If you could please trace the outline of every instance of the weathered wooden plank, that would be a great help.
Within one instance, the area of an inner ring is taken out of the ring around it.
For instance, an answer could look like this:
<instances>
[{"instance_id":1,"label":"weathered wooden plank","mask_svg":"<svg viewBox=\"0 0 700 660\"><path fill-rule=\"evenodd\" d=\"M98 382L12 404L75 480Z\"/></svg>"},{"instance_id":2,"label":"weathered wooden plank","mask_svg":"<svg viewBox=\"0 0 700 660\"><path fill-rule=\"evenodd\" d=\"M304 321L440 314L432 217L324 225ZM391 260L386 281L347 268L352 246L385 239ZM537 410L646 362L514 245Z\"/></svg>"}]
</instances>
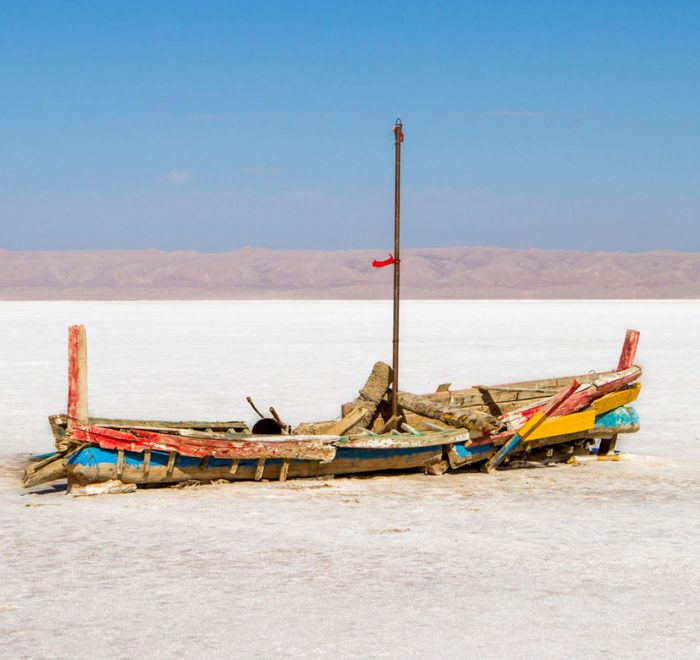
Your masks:
<instances>
[{"instance_id":1,"label":"weathered wooden plank","mask_svg":"<svg viewBox=\"0 0 700 660\"><path fill-rule=\"evenodd\" d=\"M70 434L75 441L95 443L106 449L123 449L127 451L142 452L148 448L163 451L175 451L184 455L197 457L212 456L230 458L269 458L273 457L309 460L331 460L336 453L332 443L340 438L336 436L264 436L248 440L243 438L222 440L215 438L200 438L186 437L135 430L130 432L100 427L76 427Z\"/></svg>"},{"instance_id":2,"label":"weathered wooden plank","mask_svg":"<svg viewBox=\"0 0 700 660\"><path fill-rule=\"evenodd\" d=\"M466 428L473 431L486 432L498 429L501 425L501 421L491 415L479 411L441 405L424 397L401 391L398 396L398 400L401 407L423 416L438 420L455 427Z\"/></svg>"},{"instance_id":3,"label":"weathered wooden plank","mask_svg":"<svg viewBox=\"0 0 700 660\"><path fill-rule=\"evenodd\" d=\"M335 444L338 447L372 449L388 449L409 448L430 447L458 443L471 443L469 431L454 431L448 432L436 432L417 435L397 434L373 435L375 436L359 435L339 439Z\"/></svg>"},{"instance_id":4,"label":"weathered wooden plank","mask_svg":"<svg viewBox=\"0 0 700 660\"><path fill-rule=\"evenodd\" d=\"M421 429L435 431L435 430L446 431L454 430L454 427L450 426L439 420L435 420L406 410L404 413L404 417L407 423L416 428Z\"/></svg>"},{"instance_id":5,"label":"weathered wooden plank","mask_svg":"<svg viewBox=\"0 0 700 660\"><path fill-rule=\"evenodd\" d=\"M446 392L438 392L421 395L441 402L449 401L451 406L464 407L478 406L484 403L483 395L484 391L488 392L490 401L500 407L503 412L508 412L520 402L539 398L548 394L552 395L574 379L583 385L608 376L612 376L616 372L590 372L577 375L525 381L486 386L482 385L470 388L453 390ZM633 366L639 338L639 332L634 330L627 330L622 355L616 371L624 370Z\"/></svg>"},{"instance_id":6,"label":"weathered wooden plank","mask_svg":"<svg viewBox=\"0 0 700 660\"><path fill-rule=\"evenodd\" d=\"M633 366L636 355L640 334L639 330L627 329L625 338L616 371L622 371L628 369Z\"/></svg>"},{"instance_id":7,"label":"weathered wooden plank","mask_svg":"<svg viewBox=\"0 0 700 660\"><path fill-rule=\"evenodd\" d=\"M421 424L426 430L430 431L434 431L443 432L450 429L449 427L443 426L438 425L428 421L422 421Z\"/></svg>"},{"instance_id":8,"label":"weathered wooden plank","mask_svg":"<svg viewBox=\"0 0 700 660\"><path fill-rule=\"evenodd\" d=\"M70 444L70 440L66 437L67 427L67 415L52 415L48 418L54 440L56 450L60 452L67 450Z\"/></svg>"},{"instance_id":9,"label":"weathered wooden plank","mask_svg":"<svg viewBox=\"0 0 700 660\"><path fill-rule=\"evenodd\" d=\"M528 442L533 440L582 431L592 428L595 424L596 411L592 410L586 411L558 417L552 417L542 422L528 437Z\"/></svg>"},{"instance_id":10,"label":"weathered wooden plank","mask_svg":"<svg viewBox=\"0 0 700 660\"><path fill-rule=\"evenodd\" d=\"M39 462L39 466L29 464L25 469L22 481L22 486L28 488L52 481L64 478L67 476L64 454L54 453L49 460Z\"/></svg>"},{"instance_id":11,"label":"weathered wooden plank","mask_svg":"<svg viewBox=\"0 0 700 660\"><path fill-rule=\"evenodd\" d=\"M451 468L454 469L470 464L482 461L486 459L492 455L495 449L492 444L482 444L469 446L465 446L460 444L456 444L447 446L447 457Z\"/></svg>"},{"instance_id":12,"label":"weathered wooden plank","mask_svg":"<svg viewBox=\"0 0 700 660\"><path fill-rule=\"evenodd\" d=\"M73 325L69 327L68 346L68 402L67 411L69 428L75 425L81 425L87 423L88 417L88 390L87 343L85 327L81 325Z\"/></svg>"},{"instance_id":13,"label":"weathered wooden plank","mask_svg":"<svg viewBox=\"0 0 700 660\"><path fill-rule=\"evenodd\" d=\"M483 385L462 389L451 390L447 392L434 392L418 395L436 402L449 402L449 405L457 407L469 407L483 405L483 390L489 391L494 403L500 406L506 406L544 397L548 395L553 395L574 379L581 384L589 383L599 378L615 374L614 370L607 372L590 372L573 376L567 376L492 385Z\"/></svg>"},{"instance_id":14,"label":"weathered wooden plank","mask_svg":"<svg viewBox=\"0 0 700 660\"><path fill-rule=\"evenodd\" d=\"M151 451L152 450L148 449L144 451L144 464L143 468L144 474L144 478L147 482L149 476L151 457Z\"/></svg>"},{"instance_id":15,"label":"weathered wooden plank","mask_svg":"<svg viewBox=\"0 0 700 660\"><path fill-rule=\"evenodd\" d=\"M208 421L179 421L147 420L89 417L87 421L89 425L118 429L131 428L142 430L151 430L163 432L181 430L205 431L208 429L213 432L232 433L231 429L236 433L242 433L249 432L249 428L245 422L239 420L214 422ZM67 415L51 415L49 419L54 437L58 440L64 435L68 419Z\"/></svg>"},{"instance_id":16,"label":"weathered wooden plank","mask_svg":"<svg viewBox=\"0 0 700 660\"><path fill-rule=\"evenodd\" d=\"M300 424L294 428L292 434L296 436L301 435L305 436L308 435L323 435L327 434L328 429L332 427L338 420L330 420L332 421L306 422Z\"/></svg>"},{"instance_id":17,"label":"weathered wooden plank","mask_svg":"<svg viewBox=\"0 0 700 660\"><path fill-rule=\"evenodd\" d=\"M286 481L288 474L289 470L290 462L289 460L283 460L282 465L280 470L279 481L283 482Z\"/></svg>"},{"instance_id":18,"label":"weathered wooden plank","mask_svg":"<svg viewBox=\"0 0 700 660\"><path fill-rule=\"evenodd\" d=\"M364 406L358 406L352 410L343 418L328 428L327 428L325 433L328 435L335 435L342 436L359 423L366 415L368 411Z\"/></svg>"},{"instance_id":19,"label":"weathered wooden plank","mask_svg":"<svg viewBox=\"0 0 700 660\"><path fill-rule=\"evenodd\" d=\"M375 363L367 380L359 392L359 397L351 404L353 408L361 408L366 412L358 419L354 426L361 428L369 428L376 416L378 407L386 394L392 382L392 368L387 364L381 361ZM352 411L344 405L342 409L344 419ZM352 432L352 427L340 433Z\"/></svg>"},{"instance_id":20,"label":"weathered wooden plank","mask_svg":"<svg viewBox=\"0 0 700 660\"><path fill-rule=\"evenodd\" d=\"M43 455L35 456L30 457L29 461L25 468L25 472L30 474L37 471L58 458L64 455L60 452L51 452Z\"/></svg>"},{"instance_id":21,"label":"weathered wooden plank","mask_svg":"<svg viewBox=\"0 0 700 660\"><path fill-rule=\"evenodd\" d=\"M265 458L260 458L257 462L254 478L255 481L260 481L263 476L265 464Z\"/></svg>"},{"instance_id":22,"label":"weathered wooden plank","mask_svg":"<svg viewBox=\"0 0 700 660\"><path fill-rule=\"evenodd\" d=\"M391 384L392 378L392 370L390 366L380 361L375 363L367 380L359 392L360 398L362 402L373 403L375 410L383 398Z\"/></svg>"},{"instance_id":23,"label":"weathered wooden plank","mask_svg":"<svg viewBox=\"0 0 700 660\"><path fill-rule=\"evenodd\" d=\"M639 379L642 373L641 367L633 366L628 369L618 372L618 377L601 378L596 380L580 390L574 393L557 411L557 415L565 415L582 409L586 407L596 400L607 394L618 391L625 386Z\"/></svg>"},{"instance_id":24,"label":"weathered wooden plank","mask_svg":"<svg viewBox=\"0 0 700 660\"><path fill-rule=\"evenodd\" d=\"M603 396L592 403L591 407L595 412L598 415L630 403L637 399L641 389L641 383L635 383L629 387Z\"/></svg>"}]
</instances>

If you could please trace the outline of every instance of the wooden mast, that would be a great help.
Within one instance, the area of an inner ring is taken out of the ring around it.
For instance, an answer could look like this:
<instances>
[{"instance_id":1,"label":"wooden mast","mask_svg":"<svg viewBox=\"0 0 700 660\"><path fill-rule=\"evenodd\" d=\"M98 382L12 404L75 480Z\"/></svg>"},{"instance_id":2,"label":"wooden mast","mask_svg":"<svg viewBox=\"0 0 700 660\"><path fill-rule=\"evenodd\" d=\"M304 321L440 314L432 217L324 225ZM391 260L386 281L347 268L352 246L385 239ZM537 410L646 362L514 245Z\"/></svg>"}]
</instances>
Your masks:
<instances>
[{"instance_id":1,"label":"wooden mast","mask_svg":"<svg viewBox=\"0 0 700 660\"><path fill-rule=\"evenodd\" d=\"M393 313L392 368L393 372L392 387L392 417L398 418L399 414L398 394L399 390L399 314L400 292L400 189L401 167L401 144L404 138L402 121L398 118L393 128L395 140L395 193L394 216L394 262Z\"/></svg>"}]
</instances>

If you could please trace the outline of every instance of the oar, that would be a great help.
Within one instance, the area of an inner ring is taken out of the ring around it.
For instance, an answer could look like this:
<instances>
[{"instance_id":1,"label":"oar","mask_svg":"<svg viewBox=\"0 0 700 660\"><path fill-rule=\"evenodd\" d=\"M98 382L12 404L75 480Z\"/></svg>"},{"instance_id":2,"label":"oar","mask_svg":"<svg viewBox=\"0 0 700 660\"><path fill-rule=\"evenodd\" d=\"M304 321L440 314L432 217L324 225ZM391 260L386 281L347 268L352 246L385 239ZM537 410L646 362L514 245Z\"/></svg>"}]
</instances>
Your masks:
<instances>
[{"instance_id":1,"label":"oar","mask_svg":"<svg viewBox=\"0 0 700 660\"><path fill-rule=\"evenodd\" d=\"M517 449L548 417L554 413L559 406L575 392L580 384L574 379L569 385L565 387L551 399L549 403L540 411L534 414L502 448L494 455L489 459L484 468L486 472L491 472L502 463L504 459Z\"/></svg>"}]
</instances>

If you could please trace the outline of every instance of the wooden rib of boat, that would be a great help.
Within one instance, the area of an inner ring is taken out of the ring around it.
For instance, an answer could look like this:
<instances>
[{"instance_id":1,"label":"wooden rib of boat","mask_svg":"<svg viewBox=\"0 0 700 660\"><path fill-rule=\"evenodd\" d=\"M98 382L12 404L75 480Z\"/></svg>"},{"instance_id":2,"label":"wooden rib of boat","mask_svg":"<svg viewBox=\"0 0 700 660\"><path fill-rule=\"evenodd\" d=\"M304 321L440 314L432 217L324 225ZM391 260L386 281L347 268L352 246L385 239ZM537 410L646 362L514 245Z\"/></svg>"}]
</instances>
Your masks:
<instances>
[{"instance_id":1,"label":"wooden rib of boat","mask_svg":"<svg viewBox=\"0 0 700 660\"><path fill-rule=\"evenodd\" d=\"M588 447L598 441L601 455L613 451L617 435L639 430L639 418L630 404L639 396L642 370L634 362L639 333L628 330L617 370L456 390L442 385L439 392L418 395L400 392L398 398L401 419L391 417L391 368L378 362L356 401L344 405L342 419L298 425L307 432L292 432L276 419L267 419L267 430L260 432L240 421L187 421L181 422L95 418L87 415L87 343L84 326L71 326L69 333L69 377L68 414L49 417L57 451L33 459L26 468L23 482L26 487L64 478L71 487L117 480L125 484L169 484L186 481L239 480L277 480L420 469L431 475L472 465L516 464L525 460L553 460L588 451ZM388 429L399 424L403 431Z\"/></svg>"}]
</instances>

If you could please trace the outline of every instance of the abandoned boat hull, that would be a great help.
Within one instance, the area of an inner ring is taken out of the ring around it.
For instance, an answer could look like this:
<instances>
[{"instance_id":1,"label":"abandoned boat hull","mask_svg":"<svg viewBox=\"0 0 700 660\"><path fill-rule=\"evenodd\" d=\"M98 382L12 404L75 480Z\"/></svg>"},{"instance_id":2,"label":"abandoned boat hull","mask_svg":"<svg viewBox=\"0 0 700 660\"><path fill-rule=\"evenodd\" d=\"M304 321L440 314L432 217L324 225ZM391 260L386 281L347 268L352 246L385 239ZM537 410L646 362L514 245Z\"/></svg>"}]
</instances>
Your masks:
<instances>
[{"instance_id":1,"label":"abandoned boat hull","mask_svg":"<svg viewBox=\"0 0 700 660\"><path fill-rule=\"evenodd\" d=\"M75 452L65 463L69 482L81 485L104 482L113 479L139 485L176 483L184 481L237 480L279 480L282 476L283 459L270 458L263 461L252 459L233 460L224 458L200 458L177 454L171 462L169 452L152 451L148 465L142 452L124 451L121 463L118 450L89 445ZM447 446L408 447L385 449L373 449L337 446L335 458L328 462L301 460L289 460L285 478L303 478L415 469L420 469L439 462L443 457L444 449L452 469L485 461L499 448L489 441L482 444L455 443ZM552 446L584 439L609 438L618 434L636 432L639 428L639 418L633 406L624 406L597 416L593 427L585 431L539 439L529 444L530 449Z\"/></svg>"},{"instance_id":2,"label":"abandoned boat hull","mask_svg":"<svg viewBox=\"0 0 700 660\"><path fill-rule=\"evenodd\" d=\"M265 460L263 464L256 459L242 459L238 461L220 458L209 458L206 462L199 458L177 454L169 467L169 453L157 451L151 452L149 466L144 460L144 454L139 452L123 452L123 460L120 466L118 449L105 449L92 445L78 450L65 462L69 481L80 485L103 482L112 479L118 479L124 483L133 483L138 485L175 483L192 480L205 481L222 479L231 481L244 480L280 480L282 472L283 460L273 458ZM373 449L337 447L335 459L328 462L289 459L285 478L314 477L414 469L424 467L442 459L443 445L424 447L385 449Z\"/></svg>"},{"instance_id":3,"label":"abandoned boat hull","mask_svg":"<svg viewBox=\"0 0 700 660\"><path fill-rule=\"evenodd\" d=\"M170 484L187 481L279 480L422 469L429 474L442 474L448 469L477 464L491 472L503 460L529 460L550 459L585 451L596 439L600 439L599 456L606 456L614 447L618 434L638 431L640 418L629 404L638 398L642 369L633 363L639 332L628 330L616 371L592 372L581 377L559 378L450 391L448 383L440 386L435 394L421 395L399 392L406 419L380 411L378 406L391 392L390 366L377 362L358 399L343 406L340 420L302 424L293 431L282 422L271 406L276 430L249 429L244 422L181 422L95 418L88 415L86 337L83 325L69 327L69 379L68 414L50 417L57 452L34 457L25 468L23 484L26 488L62 478L77 486L118 480L128 485Z\"/></svg>"}]
</instances>

